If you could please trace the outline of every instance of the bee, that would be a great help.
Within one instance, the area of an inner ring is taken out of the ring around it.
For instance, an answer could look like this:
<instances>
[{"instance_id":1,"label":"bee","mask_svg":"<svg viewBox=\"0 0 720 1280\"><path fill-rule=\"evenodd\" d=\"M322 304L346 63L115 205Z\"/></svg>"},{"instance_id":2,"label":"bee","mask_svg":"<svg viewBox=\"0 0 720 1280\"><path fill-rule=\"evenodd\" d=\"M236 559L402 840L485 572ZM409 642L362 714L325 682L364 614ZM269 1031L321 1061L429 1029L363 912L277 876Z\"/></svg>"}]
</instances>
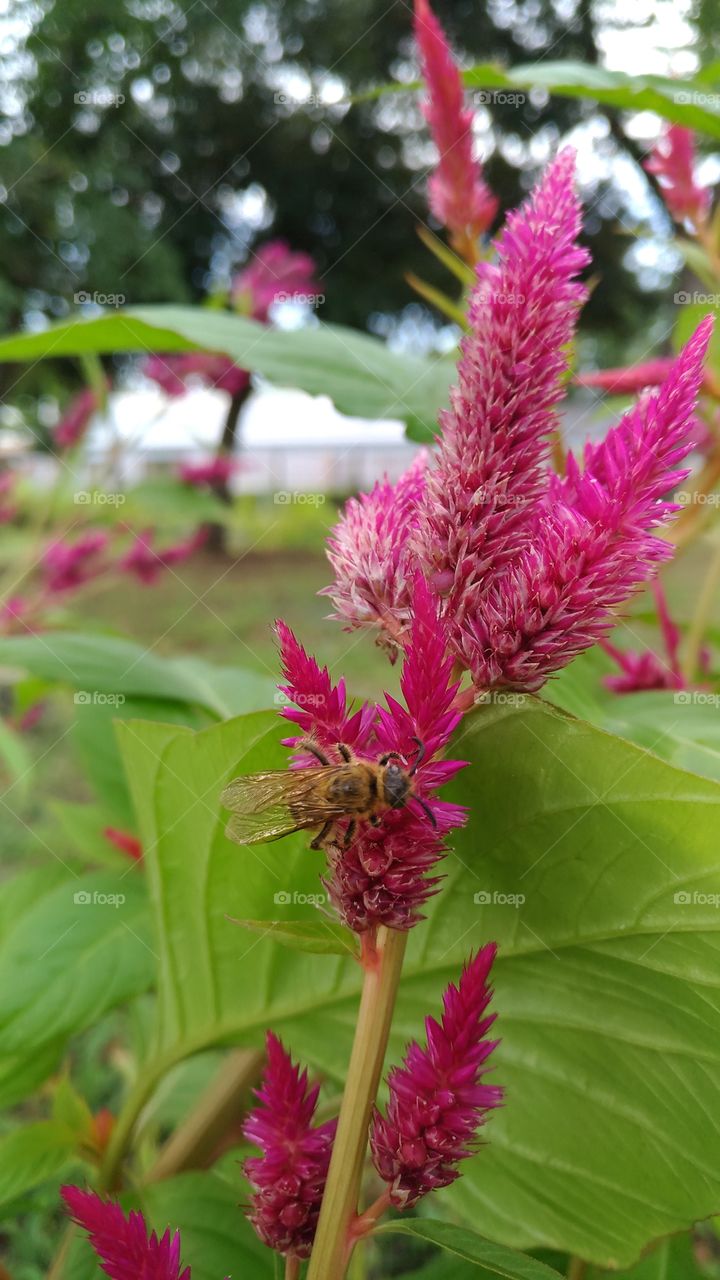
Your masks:
<instances>
[{"instance_id":1,"label":"bee","mask_svg":"<svg viewBox=\"0 0 720 1280\"><path fill-rule=\"evenodd\" d=\"M337 823L350 819L343 837L343 847L349 847L359 822L367 821L374 826L379 826L384 811L402 809L412 797L418 802L435 828L437 823L431 809L415 792L414 778L425 752L423 744L415 738L419 750L410 769L398 752L386 752L375 762L357 759L345 744L336 744L342 763L336 764L311 740L301 740L297 745L314 756L319 765L299 769L260 772L235 779L223 791L220 802L233 813L226 827L226 835L240 845L271 842L298 831L319 828L310 845L311 849L320 849L337 842Z\"/></svg>"}]
</instances>

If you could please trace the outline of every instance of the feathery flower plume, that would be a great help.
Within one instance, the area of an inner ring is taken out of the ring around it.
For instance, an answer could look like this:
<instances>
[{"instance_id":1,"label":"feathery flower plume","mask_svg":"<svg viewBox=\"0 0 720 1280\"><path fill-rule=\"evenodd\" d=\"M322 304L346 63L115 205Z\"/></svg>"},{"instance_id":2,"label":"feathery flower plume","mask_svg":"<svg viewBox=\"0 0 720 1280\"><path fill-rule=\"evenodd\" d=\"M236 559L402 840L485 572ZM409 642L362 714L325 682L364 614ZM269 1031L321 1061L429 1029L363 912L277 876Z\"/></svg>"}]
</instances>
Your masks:
<instances>
[{"instance_id":1,"label":"feathery flower plume","mask_svg":"<svg viewBox=\"0 0 720 1280\"><path fill-rule=\"evenodd\" d=\"M262 1156L246 1160L244 1170L254 1190L248 1216L261 1241L278 1252L306 1259L311 1251L329 1164L336 1124L335 1119L319 1126L313 1125L320 1085L309 1086L307 1073L295 1065L280 1041L271 1031L266 1036L267 1064L260 1089L255 1091L260 1104L251 1111L243 1127L244 1136L263 1151Z\"/></svg>"},{"instance_id":2,"label":"feathery flower plume","mask_svg":"<svg viewBox=\"0 0 720 1280\"><path fill-rule=\"evenodd\" d=\"M102 561L102 553L106 550L109 541L108 534L103 531L90 531L80 535L74 542L67 539L59 539L48 545L43 555L41 569L48 592L59 593L78 588L95 577L107 566Z\"/></svg>"},{"instance_id":3,"label":"feathery flower plume","mask_svg":"<svg viewBox=\"0 0 720 1280\"><path fill-rule=\"evenodd\" d=\"M74 1186L62 1186L61 1193L73 1221L87 1232L102 1269L111 1280L169 1280L191 1280L191 1271L189 1267L181 1271L179 1232L171 1236L169 1228L160 1239L155 1232L149 1234L142 1212L132 1210L127 1216L118 1203L104 1200L94 1193Z\"/></svg>"},{"instance_id":4,"label":"feathery flower plume","mask_svg":"<svg viewBox=\"0 0 720 1280\"><path fill-rule=\"evenodd\" d=\"M359 760L376 761L388 753L397 753L413 773L413 796L403 808L384 811L377 827L362 823L347 848L344 844L348 823L338 823L338 840L329 850L328 894L342 920L354 931L361 934L383 924L396 929L408 929L420 920L419 908L435 890L439 879L428 876L445 852L443 837L465 821L465 809L438 799L435 793L463 766L463 762L437 759L461 717L451 707L458 686L452 675L453 660L447 653L447 637L428 585L418 574L414 584L413 618L400 682L406 706L386 694L386 708L366 703L353 713L347 707L344 683L332 686L327 670L321 671L283 624L278 624L287 683L282 690L295 705L282 712L338 762L334 749L339 742L349 745ZM317 763L306 754L297 763ZM285 744L296 747L298 738L291 738Z\"/></svg>"},{"instance_id":5,"label":"feathery flower plume","mask_svg":"<svg viewBox=\"0 0 720 1280\"><path fill-rule=\"evenodd\" d=\"M316 278L316 266L311 256L303 252L292 251L286 241L279 239L265 243L256 251L251 262L235 276L231 288L231 298L236 308L261 323L268 323L270 308L274 302L305 301L318 298L321 287Z\"/></svg>"},{"instance_id":6,"label":"feathery flower plume","mask_svg":"<svg viewBox=\"0 0 720 1280\"><path fill-rule=\"evenodd\" d=\"M427 183L430 209L439 222L451 232L453 243L460 250L483 234L493 221L499 203L482 178L481 165L472 156L472 112L464 108L464 90L460 74L443 31L427 0L415 0L414 17L414 32L420 54L422 73L430 95L423 111L439 153L438 165Z\"/></svg>"},{"instance_id":7,"label":"feathery flower plume","mask_svg":"<svg viewBox=\"0 0 720 1280\"><path fill-rule=\"evenodd\" d=\"M371 1150L376 1170L388 1185L391 1203L401 1210L410 1207L430 1191L449 1185L460 1175L456 1164L473 1154L477 1146L476 1135L488 1112L501 1104L503 1088L482 1083L489 1057L498 1042L486 1038L496 1016L485 1012L492 996L489 977L497 949L492 942L480 950L464 967L457 986L450 984L443 998L443 1014L440 1022L426 1017L427 1047L411 1042L402 1066L391 1069L388 1080L390 1096L385 1117L376 1109L371 1130Z\"/></svg>"},{"instance_id":8,"label":"feathery flower plume","mask_svg":"<svg viewBox=\"0 0 720 1280\"><path fill-rule=\"evenodd\" d=\"M208 535L206 530L201 528L189 538L161 550L153 547L155 531L149 527L137 535L132 545L118 563L118 568L122 571L134 576L145 585L150 585L160 576L165 569L188 559L205 544Z\"/></svg>"},{"instance_id":9,"label":"feathery flower plume","mask_svg":"<svg viewBox=\"0 0 720 1280\"><path fill-rule=\"evenodd\" d=\"M678 508L662 497L688 473L677 466L691 449L690 430L713 318L707 317L682 351L662 388L642 398L600 444L586 445L583 471L570 455L565 478L551 477L545 501L539 504L535 514L534 536L504 573L498 576L486 591L479 609L465 620L459 631L459 644L477 688L505 686L535 690L549 675L607 634L614 622L613 611L672 554L672 545L649 532Z\"/></svg>"},{"instance_id":10,"label":"feathery flower plume","mask_svg":"<svg viewBox=\"0 0 720 1280\"><path fill-rule=\"evenodd\" d=\"M443 429L437 464L427 470L422 524L417 539L420 557L434 589L447 601L447 617L457 621L478 607L482 588L499 574L533 531L533 506L546 486L545 464L567 367L566 347L573 335L576 316L587 290L574 279L589 257L576 243L581 223L580 205L573 189L574 154L567 149L551 164L529 200L510 216L497 244L498 264L483 267L470 302L471 333L462 340L457 385L451 392L451 410L440 415Z\"/></svg>"},{"instance_id":11,"label":"feathery flower plume","mask_svg":"<svg viewBox=\"0 0 720 1280\"><path fill-rule=\"evenodd\" d=\"M388 647L392 661L397 655L398 642L407 628L411 616L414 561L411 536L418 526L421 499L424 490L427 453L423 449L394 485L387 480L376 483L371 492L349 500L328 541L327 555L335 572L335 583L320 593L330 596L336 610L334 617L348 624L349 629L365 625L379 624L381 641Z\"/></svg>"},{"instance_id":12,"label":"feathery flower plume","mask_svg":"<svg viewBox=\"0 0 720 1280\"><path fill-rule=\"evenodd\" d=\"M694 176L695 160L694 138L691 129L674 123L661 135L645 165L646 170L657 177L662 190L666 206L673 219L679 223L689 220L697 227L703 224L708 216L711 200L710 191L697 183Z\"/></svg>"}]
</instances>

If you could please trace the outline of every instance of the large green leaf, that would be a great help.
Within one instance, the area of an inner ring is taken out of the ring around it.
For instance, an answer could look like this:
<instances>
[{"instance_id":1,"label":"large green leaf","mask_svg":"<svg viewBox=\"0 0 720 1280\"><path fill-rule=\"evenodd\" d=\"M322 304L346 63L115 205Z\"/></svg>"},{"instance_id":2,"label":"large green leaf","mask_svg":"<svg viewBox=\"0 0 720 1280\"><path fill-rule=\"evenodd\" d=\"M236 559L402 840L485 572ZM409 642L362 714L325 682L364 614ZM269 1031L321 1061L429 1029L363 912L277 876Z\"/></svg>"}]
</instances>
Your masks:
<instances>
[{"instance_id":1,"label":"large green leaf","mask_svg":"<svg viewBox=\"0 0 720 1280\"><path fill-rule=\"evenodd\" d=\"M59 1174L72 1160L77 1138L67 1125L54 1121L42 1121L13 1131L0 1139L0 1211L24 1194Z\"/></svg>"},{"instance_id":2,"label":"large green leaf","mask_svg":"<svg viewBox=\"0 0 720 1280\"><path fill-rule=\"evenodd\" d=\"M36 1048L52 1055L60 1041L94 1023L107 1010L141 992L151 984L155 967L142 874L134 864L125 875L108 872L81 878L67 878L44 891L38 888L37 896L5 931L0 946L0 1043L4 1055L27 1055Z\"/></svg>"},{"instance_id":3,"label":"large green leaf","mask_svg":"<svg viewBox=\"0 0 720 1280\"><path fill-rule=\"evenodd\" d=\"M591 1267L586 1280L702 1280L712 1274L702 1270L695 1258L691 1234L686 1234L663 1241L636 1265L627 1271L609 1273Z\"/></svg>"},{"instance_id":4,"label":"large green leaf","mask_svg":"<svg viewBox=\"0 0 720 1280\"><path fill-rule=\"evenodd\" d=\"M560 1274L533 1258L487 1240L470 1230L441 1221L420 1218L407 1220L395 1219L380 1227L377 1231L378 1235L394 1234L409 1235L439 1246L461 1261L472 1263L478 1276L500 1277L504 1280L552 1280Z\"/></svg>"},{"instance_id":5,"label":"large green leaf","mask_svg":"<svg viewBox=\"0 0 720 1280\"><path fill-rule=\"evenodd\" d=\"M442 890L429 906L429 921L413 930L391 1046L396 1061L470 951L491 937L498 941L497 996L501 1037L496 1076L507 1088L507 1104L487 1126L488 1146L466 1166L465 1176L435 1201L490 1238L516 1248L560 1248L604 1265L629 1265L651 1241L720 1209L720 1092L720 967L718 963L720 868L717 846L720 787L532 699L516 704L489 705L466 720L456 749L470 764L452 790L472 810L467 828L457 835ZM160 988L156 1044L148 1082L185 1054L222 1042L259 1044L267 1025L280 1030L295 1052L337 1081L345 1071L357 1001L359 970L352 960L287 951L268 938L248 937L227 918L316 919L315 910L296 896L317 893L320 859L300 836L243 850L225 840L218 796L231 776L284 763L274 715L254 714L193 734L160 725L123 724L119 730L148 859L148 875L159 928Z\"/></svg>"},{"instance_id":6,"label":"large green leaf","mask_svg":"<svg viewBox=\"0 0 720 1280\"><path fill-rule=\"evenodd\" d=\"M76 702L101 705L112 710L121 708L127 697L163 699L202 706L216 716L223 717L272 705L277 688L270 676L240 668L215 667L196 658L173 658L161 656L138 644L109 635L46 631L43 635L0 637L0 665L20 668L45 679L61 682L77 689Z\"/></svg>"},{"instance_id":7,"label":"large green leaf","mask_svg":"<svg viewBox=\"0 0 720 1280\"><path fill-rule=\"evenodd\" d=\"M224 352L241 365L263 375L274 384L329 396L340 411L369 418L396 418L406 422L415 439L433 439L439 409L446 406L455 368L452 357L418 358L392 352L383 341L349 328L325 324L289 331L269 328L237 315L198 307L148 306L127 309L93 319L59 324L39 333L23 334L0 341L0 361L38 360L45 357L76 356L86 352L169 352L200 348Z\"/></svg>"},{"instance_id":8,"label":"large green leaf","mask_svg":"<svg viewBox=\"0 0 720 1280\"><path fill-rule=\"evenodd\" d=\"M696 81L629 74L571 60L542 60L505 69L494 63L478 64L463 71L464 84L469 88L501 92L502 96L522 90L543 89L552 95L588 99L616 108L633 111L652 111L662 117L716 137L720 137L720 112L717 108L718 93L710 92L700 72ZM359 96L370 99L387 93L421 89L420 81L414 84L386 85ZM492 110L493 95L489 92L487 97L480 97L480 104L488 104Z\"/></svg>"}]
</instances>

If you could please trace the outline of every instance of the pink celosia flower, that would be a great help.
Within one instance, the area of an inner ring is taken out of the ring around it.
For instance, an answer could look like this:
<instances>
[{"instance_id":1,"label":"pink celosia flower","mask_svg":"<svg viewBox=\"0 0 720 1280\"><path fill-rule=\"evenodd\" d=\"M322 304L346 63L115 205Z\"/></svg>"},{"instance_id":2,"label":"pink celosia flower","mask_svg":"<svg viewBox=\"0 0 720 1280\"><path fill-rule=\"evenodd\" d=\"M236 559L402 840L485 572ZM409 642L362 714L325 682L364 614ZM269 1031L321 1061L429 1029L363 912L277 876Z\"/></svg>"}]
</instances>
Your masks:
<instances>
[{"instance_id":1,"label":"pink celosia flower","mask_svg":"<svg viewBox=\"0 0 720 1280\"><path fill-rule=\"evenodd\" d=\"M426 1018L427 1047L412 1042L401 1067L391 1069L388 1080L390 1097L384 1118L376 1109L371 1130L371 1149L376 1170L388 1185L391 1203L401 1210L411 1206L430 1191L449 1185L460 1175L456 1165L476 1150L476 1135L488 1112L502 1103L502 1088L482 1083L489 1057L498 1042L485 1038L496 1017L485 1013L493 993L488 982L496 951L496 944L488 944L466 963L457 986L450 985L444 994L442 1021Z\"/></svg>"},{"instance_id":2,"label":"pink celosia flower","mask_svg":"<svg viewBox=\"0 0 720 1280\"><path fill-rule=\"evenodd\" d=\"M263 1155L245 1160L244 1170L253 1190L248 1216L261 1240L279 1253L304 1258L309 1256L314 1238L337 1122L332 1120L318 1126L313 1124L320 1085L309 1086L307 1073L294 1064L280 1041L272 1032L267 1032L267 1064L260 1089L255 1091L260 1104L251 1111L243 1127L244 1136L263 1151Z\"/></svg>"},{"instance_id":3,"label":"pink celosia flower","mask_svg":"<svg viewBox=\"0 0 720 1280\"><path fill-rule=\"evenodd\" d=\"M409 624L412 604L412 588L415 571L411 535L417 528L424 485L427 454L423 449L395 485L386 480L376 484L370 493L348 501L339 522L330 535L327 554L335 572L335 583L320 593L330 595L337 611L335 617L353 627L377 623L393 657L397 654L397 643Z\"/></svg>"},{"instance_id":4,"label":"pink celosia flower","mask_svg":"<svg viewBox=\"0 0 720 1280\"><path fill-rule=\"evenodd\" d=\"M168 396L177 397L184 395L188 388L188 380L194 378L207 387L224 391L233 396L242 394L250 385L249 373L235 364L230 358L224 355L204 352L193 352L177 354L152 355L143 363L143 373L158 384Z\"/></svg>"},{"instance_id":5,"label":"pink celosia flower","mask_svg":"<svg viewBox=\"0 0 720 1280\"><path fill-rule=\"evenodd\" d=\"M163 549L157 549L153 547L155 531L150 527L137 535L131 547L118 562L118 569L134 576L145 585L153 584L165 569L188 559L207 542L207 531L202 528L190 537L178 543Z\"/></svg>"},{"instance_id":6,"label":"pink celosia flower","mask_svg":"<svg viewBox=\"0 0 720 1280\"><path fill-rule=\"evenodd\" d=\"M237 308L261 323L268 323L270 306L276 302L317 300L321 287L316 278L316 266L311 256L303 252L293 251L284 240L279 239L265 243L254 253L251 261L234 278L231 289L232 302Z\"/></svg>"},{"instance_id":7,"label":"pink celosia flower","mask_svg":"<svg viewBox=\"0 0 720 1280\"><path fill-rule=\"evenodd\" d=\"M232 476L239 466L238 460L228 455L219 455L205 461L199 462L187 462L180 465L179 472L179 478L183 484L193 487L214 487L227 485Z\"/></svg>"},{"instance_id":8,"label":"pink celosia flower","mask_svg":"<svg viewBox=\"0 0 720 1280\"><path fill-rule=\"evenodd\" d=\"M666 378L673 365L673 357L660 357L632 366L583 372L576 375L574 380L580 386L603 389L615 395L636 394L648 387L660 385Z\"/></svg>"},{"instance_id":9,"label":"pink celosia flower","mask_svg":"<svg viewBox=\"0 0 720 1280\"><path fill-rule=\"evenodd\" d=\"M646 170L658 178L667 208L674 220L681 223L689 219L696 227L705 222L710 208L711 192L697 183L694 176L695 160L694 138L690 129L677 124L669 126L656 144L650 157L645 164Z\"/></svg>"},{"instance_id":10,"label":"pink celosia flower","mask_svg":"<svg viewBox=\"0 0 720 1280\"><path fill-rule=\"evenodd\" d=\"M508 568L492 582L475 611L467 611L455 637L478 688L506 685L533 690L539 687L551 672L560 668L607 633L614 621L613 611L672 554L672 545L649 532L678 508L662 498L687 472L676 468L692 447L689 433L713 320L708 316L682 352L662 388L643 398L600 443L586 445L583 472L570 454L565 478L551 477L546 499L537 508L534 536Z\"/></svg>"},{"instance_id":11,"label":"pink celosia flower","mask_svg":"<svg viewBox=\"0 0 720 1280\"><path fill-rule=\"evenodd\" d=\"M606 640L600 642L603 648L617 663L623 674L605 676L603 683L612 691L622 694L654 689L682 689L687 685L679 660L680 630L670 616L666 598L660 582L656 579L652 587L666 655L664 659L649 650L642 653L620 650Z\"/></svg>"},{"instance_id":12,"label":"pink celosia flower","mask_svg":"<svg viewBox=\"0 0 720 1280\"><path fill-rule=\"evenodd\" d=\"M66 408L62 416L54 428L52 434L54 443L59 449L69 448L77 444L83 438L95 412L99 409L101 402L101 395L94 388L86 387L74 396Z\"/></svg>"},{"instance_id":13,"label":"pink celosia flower","mask_svg":"<svg viewBox=\"0 0 720 1280\"><path fill-rule=\"evenodd\" d=\"M464 108L464 92L461 77L442 29L427 0L415 0L414 31L420 54L422 73L430 96L423 110L439 153L438 165L428 184L428 197L432 214L452 233L458 248L462 248L467 237L475 241L493 222L499 203L482 178L480 165L472 156L472 112Z\"/></svg>"},{"instance_id":14,"label":"pink celosia flower","mask_svg":"<svg viewBox=\"0 0 720 1280\"><path fill-rule=\"evenodd\" d=\"M325 887L342 920L358 934L382 924L398 929L411 928L420 918L419 909L436 888L439 879L427 877L445 853L443 837L466 820L463 808L437 799L436 792L463 766L463 762L437 759L461 717L451 706L458 686L452 675L453 660L446 653L446 635L428 586L419 575L415 584L413 619L400 683L407 707L386 694L387 707L365 704L352 713L346 703L344 684L333 686L326 670L321 671L282 624L280 630L283 664L288 682L282 690L295 705L282 712L320 745L334 762L342 759L335 749L338 742L349 746L359 759L375 761L388 752L396 753L413 769L414 797L403 808L385 811L377 827L362 823L347 847L343 844L348 822L339 823L338 841L328 852L330 871ZM317 763L308 755L302 755L298 764ZM296 746L298 738L291 738L286 745Z\"/></svg>"},{"instance_id":15,"label":"pink celosia flower","mask_svg":"<svg viewBox=\"0 0 720 1280\"><path fill-rule=\"evenodd\" d=\"M169 1227L161 1239L155 1233L149 1234L142 1212L132 1210L126 1215L118 1203L104 1200L94 1193L74 1186L62 1186L61 1193L74 1222L87 1232L102 1269L111 1280L191 1280L191 1271L189 1267L181 1271L180 1250L180 1237L178 1232L171 1236Z\"/></svg>"},{"instance_id":16,"label":"pink celosia flower","mask_svg":"<svg viewBox=\"0 0 720 1280\"><path fill-rule=\"evenodd\" d=\"M498 264L484 267L470 302L471 333L463 339L457 386L451 393L451 410L441 415L443 431L437 464L428 470L418 549L433 586L448 601L447 612L454 618L472 606L487 579L496 577L531 533L533 504L545 489L549 435L557 424L556 411L567 366L566 347L573 335L577 311L587 292L574 278L589 258L575 242L580 229L580 207L572 186L574 154L565 150L549 168L529 201L509 217L498 243Z\"/></svg>"},{"instance_id":17,"label":"pink celosia flower","mask_svg":"<svg viewBox=\"0 0 720 1280\"><path fill-rule=\"evenodd\" d=\"M48 591L58 593L77 588L95 577L106 568L108 564L101 558L108 545L109 539L107 532L98 530L83 533L73 542L66 538L55 541L46 548L41 563L41 569Z\"/></svg>"}]
</instances>

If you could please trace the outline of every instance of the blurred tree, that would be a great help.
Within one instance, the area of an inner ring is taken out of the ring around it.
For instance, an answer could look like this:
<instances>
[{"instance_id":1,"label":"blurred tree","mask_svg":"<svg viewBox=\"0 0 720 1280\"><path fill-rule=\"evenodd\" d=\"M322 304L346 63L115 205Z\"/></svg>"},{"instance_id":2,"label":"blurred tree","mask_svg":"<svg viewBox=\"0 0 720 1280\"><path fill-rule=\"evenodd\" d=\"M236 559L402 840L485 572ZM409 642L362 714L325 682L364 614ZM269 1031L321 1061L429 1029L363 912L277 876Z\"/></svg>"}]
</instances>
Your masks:
<instances>
[{"instance_id":1,"label":"blurred tree","mask_svg":"<svg viewBox=\"0 0 720 1280\"><path fill-rule=\"evenodd\" d=\"M404 277L408 270L444 283L415 234L416 222L427 219L423 179L433 158L416 95L394 95L348 107L338 100L373 83L414 76L410 0L271 0L196 0L183 6L170 0L64 0L59 4L14 0L7 19L16 44L2 71L4 189L0 189L0 225L6 250L0 270L0 323L15 328L27 314L67 315L82 294L124 298L129 303L191 300L224 283L258 239L277 234L315 255L326 287L324 318L364 327L376 312L397 312L413 299ZM469 61L499 59L510 64L538 57L597 59L592 9L581 0L437 0L437 10L456 46ZM487 176L506 207L515 203L561 133L596 114L593 105L533 95L519 105L501 102L478 106L478 128L492 144ZM602 279L588 311L587 322L622 335L627 315L654 303L622 263L628 245L613 230L623 199L607 202L597 189L590 241ZM628 149L617 121L608 118L605 147Z\"/></svg>"}]
</instances>

